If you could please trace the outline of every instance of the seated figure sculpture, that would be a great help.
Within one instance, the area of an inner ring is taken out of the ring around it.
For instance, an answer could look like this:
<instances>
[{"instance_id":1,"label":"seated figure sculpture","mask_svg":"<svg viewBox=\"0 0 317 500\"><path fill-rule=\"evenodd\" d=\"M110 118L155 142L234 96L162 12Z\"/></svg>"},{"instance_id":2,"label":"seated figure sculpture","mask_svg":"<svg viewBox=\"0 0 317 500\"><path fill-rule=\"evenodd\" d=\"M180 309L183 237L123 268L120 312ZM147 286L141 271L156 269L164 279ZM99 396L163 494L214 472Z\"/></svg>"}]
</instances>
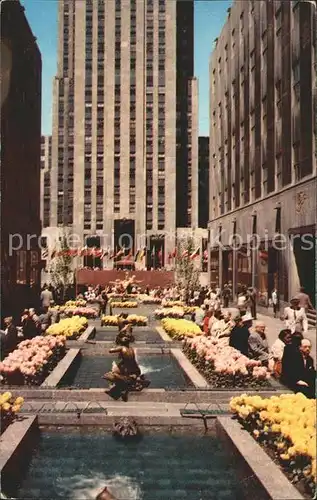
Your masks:
<instances>
[{"instance_id":1,"label":"seated figure sculpture","mask_svg":"<svg viewBox=\"0 0 317 500\"><path fill-rule=\"evenodd\" d=\"M117 347L110 349L109 353L118 353L119 359L117 363L113 362L112 370L104 374L103 378L104 378L113 384L112 385L107 392L112 397L115 399L119 399L121 397L123 401L127 401L128 390L141 391L144 387L148 387L150 383L142 374L139 366L135 358L135 354L134 350L130 345L131 342L129 332L121 332L116 338Z\"/></svg>"}]
</instances>

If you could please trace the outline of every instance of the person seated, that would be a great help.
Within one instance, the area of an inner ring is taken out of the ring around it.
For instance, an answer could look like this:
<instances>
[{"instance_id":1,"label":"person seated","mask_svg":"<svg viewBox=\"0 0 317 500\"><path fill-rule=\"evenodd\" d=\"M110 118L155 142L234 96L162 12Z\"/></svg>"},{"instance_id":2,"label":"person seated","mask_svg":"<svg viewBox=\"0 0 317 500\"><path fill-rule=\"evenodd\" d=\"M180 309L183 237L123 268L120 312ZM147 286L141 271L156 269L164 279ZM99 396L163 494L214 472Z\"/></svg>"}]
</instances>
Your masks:
<instances>
[{"instance_id":1,"label":"person seated","mask_svg":"<svg viewBox=\"0 0 317 500\"><path fill-rule=\"evenodd\" d=\"M203 331L203 323L206 309L204 305L201 305L201 307L195 311L195 322Z\"/></svg>"},{"instance_id":2,"label":"person seated","mask_svg":"<svg viewBox=\"0 0 317 500\"><path fill-rule=\"evenodd\" d=\"M218 321L217 326L217 338L229 337L233 328L235 325L234 321L231 319L231 315L232 316L230 311L226 311L225 313L224 311L222 319ZM215 329L216 325L214 325Z\"/></svg>"},{"instance_id":3,"label":"person seated","mask_svg":"<svg viewBox=\"0 0 317 500\"><path fill-rule=\"evenodd\" d=\"M282 376L281 378L284 384L296 393L301 392L307 397L312 399L315 398L315 387L316 371L314 367L313 359L310 355L311 348L311 344L308 339L302 338L299 346L295 344L286 346L284 350L282 361ZM295 338L299 338L298 334Z\"/></svg>"},{"instance_id":4,"label":"person seated","mask_svg":"<svg viewBox=\"0 0 317 500\"><path fill-rule=\"evenodd\" d=\"M48 307L43 307L40 316L39 314L39 319L42 333L43 331L44 333L49 326L50 326L51 322L51 318L52 316L50 312Z\"/></svg>"},{"instance_id":5,"label":"person seated","mask_svg":"<svg viewBox=\"0 0 317 500\"><path fill-rule=\"evenodd\" d=\"M29 310L25 309L22 314L21 321L22 330L24 339L31 339L38 335L38 330L37 326L35 322L30 315Z\"/></svg>"},{"instance_id":6,"label":"person seated","mask_svg":"<svg viewBox=\"0 0 317 500\"><path fill-rule=\"evenodd\" d=\"M248 341L249 347L249 357L260 361L263 363L268 363L270 357L269 353L268 344L267 338L265 332L266 326L264 322L260 321L256 322L254 330L250 334Z\"/></svg>"},{"instance_id":7,"label":"person seated","mask_svg":"<svg viewBox=\"0 0 317 500\"><path fill-rule=\"evenodd\" d=\"M60 320L60 313L58 309L51 309L50 313L51 323L52 324L58 323ZM55 304L53 300L52 302L51 300L50 307L53 308Z\"/></svg>"},{"instance_id":8,"label":"person seated","mask_svg":"<svg viewBox=\"0 0 317 500\"><path fill-rule=\"evenodd\" d=\"M278 337L271 347L270 351L270 357L269 366L274 375L279 378L281 374L282 368L282 360L285 346L291 344L292 338L291 330L287 329L282 329L279 334Z\"/></svg>"},{"instance_id":9,"label":"person seated","mask_svg":"<svg viewBox=\"0 0 317 500\"><path fill-rule=\"evenodd\" d=\"M3 349L4 347L5 356L16 349L18 342L18 335L17 328L14 326L12 317L5 317L4 320L5 329L4 332L5 335L4 340L4 344Z\"/></svg>"},{"instance_id":10,"label":"person seated","mask_svg":"<svg viewBox=\"0 0 317 500\"><path fill-rule=\"evenodd\" d=\"M211 321L209 325L210 333L213 336L217 336L219 331L223 325L223 319L224 317L222 312L220 309L216 309L218 310L215 310Z\"/></svg>"},{"instance_id":11,"label":"person seated","mask_svg":"<svg viewBox=\"0 0 317 500\"><path fill-rule=\"evenodd\" d=\"M41 327L40 319L35 310L35 308L29 308L29 316L34 323L36 327L36 332L37 335L41 335L42 332Z\"/></svg>"},{"instance_id":12,"label":"person seated","mask_svg":"<svg viewBox=\"0 0 317 500\"><path fill-rule=\"evenodd\" d=\"M246 314L242 317L238 317L235 322L236 323L232 330L230 334L229 343L230 346L238 350L247 357L248 355L249 346L248 341L250 334L249 328L251 328L252 324L252 317L250 314Z\"/></svg>"},{"instance_id":13,"label":"person seated","mask_svg":"<svg viewBox=\"0 0 317 500\"><path fill-rule=\"evenodd\" d=\"M206 306L207 308L205 316L203 322L203 330L205 335L208 336L210 331L209 330L209 324L210 320L213 315L213 310L208 310L208 307Z\"/></svg>"}]
</instances>

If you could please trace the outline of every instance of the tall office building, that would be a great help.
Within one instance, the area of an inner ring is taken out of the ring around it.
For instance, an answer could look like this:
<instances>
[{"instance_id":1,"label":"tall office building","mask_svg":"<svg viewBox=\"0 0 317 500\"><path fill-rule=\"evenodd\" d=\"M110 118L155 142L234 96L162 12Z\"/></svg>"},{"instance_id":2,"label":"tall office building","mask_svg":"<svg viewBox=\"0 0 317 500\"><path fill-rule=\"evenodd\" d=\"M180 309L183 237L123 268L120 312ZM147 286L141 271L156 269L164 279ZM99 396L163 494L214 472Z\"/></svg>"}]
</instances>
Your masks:
<instances>
[{"instance_id":1,"label":"tall office building","mask_svg":"<svg viewBox=\"0 0 317 500\"><path fill-rule=\"evenodd\" d=\"M1 316L14 315L20 318L22 308L35 305L39 295L40 275L40 254L37 241L41 233L40 208L40 151L41 129L41 85L42 67L41 54L25 14L25 10L19 1L2 1L0 5L1 21L1 58L1 193Z\"/></svg>"},{"instance_id":2,"label":"tall office building","mask_svg":"<svg viewBox=\"0 0 317 500\"><path fill-rule=\"evenodd\" d=\"M198 124L197 81L193 76L193 1L163 0L87 0L83 1L59 0L59 15L58 71L54 84L50 227L67 226L84 240L94 235L93 246L108 245L113 248L129 242L120 237L123 233L131 236L134 251L148 243L162 249L166 261L168 253L174 249L176 227L198 226Z\"/></svg>"},{"instance_id":3,"label":"tall office building","mask_svg":"<svg viewBox=\"0 0 317 500\"><path fill-rule=\"evenodd\" d=\"M210 66L210 231L211 239L210 274L213 282L223 284L231 279L237 292L239 283L256 286L262 303L266 306L274 285L278 288L280 299L287 301L303 285L314 302L315 289L316 176L316 9L313 1L235 1L229 12L227 21L215 43ZM258 251L248 251L247 244L257 234ZM233 235L239 242L239 251L233 250ZM282 234L280 244L276 239L277 234ZM221 233L221 246L217 244Z\"/></svg>"},{"instance_id":4,"label":"tall office building","mask_svg":"<svg viewBox=\"0 0 317 500\"><path fill-rule=\"evenodd\" d=\"M52 136L42 136L41 139L41 215L42 227L47 227L50 223L50 183L51 174L52 158Z\"/></svg>"}]
</instances>

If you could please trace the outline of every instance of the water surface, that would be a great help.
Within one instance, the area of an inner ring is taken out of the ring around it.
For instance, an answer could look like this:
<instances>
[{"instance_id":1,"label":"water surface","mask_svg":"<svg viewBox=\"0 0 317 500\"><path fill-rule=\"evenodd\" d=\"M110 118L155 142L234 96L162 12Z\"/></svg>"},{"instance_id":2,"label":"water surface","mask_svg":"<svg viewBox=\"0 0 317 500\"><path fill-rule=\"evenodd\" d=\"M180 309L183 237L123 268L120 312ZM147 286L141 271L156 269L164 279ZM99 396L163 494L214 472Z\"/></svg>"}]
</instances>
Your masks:
<instances>
[{"instance_id":1,"label":"water surface","mask_svg":"<svg viewBox=\"0 0 317 500\"><path fill-rule=\"evenodd\" d=\"M62 431L44 432L41 436L39 446L34 453L28 472L18 487L13 492L16 499L46 499L93 500L106 485L118 500L173 500L177 499L202 500L240 500L244 499L234 468L230 464L221 441L211 436L157 434L145 436L138 442L118 442L108 434L95 434L81 430L75 434Z\"/></svg>"},{"instance_id":2,"label":"water surface","mask_svg":"<svg viewBox=\"0 0 317 500\"><path fill-rule=\"evenodd\" d=\"M83 354L76 359L59 384L58 387L74 387L83 389L98 388L105 388L109 385L107 381L102 378L103 374L112 369L112 362L117 359L115 355L113 357ZM141 370L151 382L150 388L170 388L174 389L179 388L181 389L192 385L174 357L168 354L162 355L139 355L138 360Z\"/></svg>"}]
</instances>

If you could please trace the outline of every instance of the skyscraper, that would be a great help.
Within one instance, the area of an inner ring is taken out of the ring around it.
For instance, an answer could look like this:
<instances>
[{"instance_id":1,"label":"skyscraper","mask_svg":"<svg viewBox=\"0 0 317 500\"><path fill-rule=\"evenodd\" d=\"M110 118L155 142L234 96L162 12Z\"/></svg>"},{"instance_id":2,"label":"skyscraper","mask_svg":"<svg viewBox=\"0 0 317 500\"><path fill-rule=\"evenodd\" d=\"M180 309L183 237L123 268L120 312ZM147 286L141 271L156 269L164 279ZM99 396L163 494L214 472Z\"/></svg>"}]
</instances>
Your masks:
<instances>
[{"instance_id":1,"label":"skyscraper","mask_svg":"<svg viewBox=\"0 0 317 500\"><path fill-rule=\"evenodd\" d=\"M41 54L20 1L1 1L1 8L1 168L1 315L20 315L23 307L36 303L40 282L40 256L37 240L41 233L40 208L40 150L41 128L41 88L42 66Z\"/></svg>"},{"instance_id":2,"label":"skyscraper","mask_svg":"<svg viewBox=\"0 0 317 500\"><path fill-rule=\"evenodd\" d=\"M278 288L280 301L287 301L303 286L313 302L315 298L316 170L316 10L313 2L299 1L286 2L265 0L245 2L235 1L228 13L228 18L215 44L210 63L210 205L209 209L210 259L210 277L221 286L230 280L236 292L240 283L256 286L261 304L267 305L273 288ZM249 252L248 245L257 239L257 251Z\"/></svg>"},{"instance_id":3,"label":"skyscraper","mask_svg":"<svg viewBox=\"0 0 317 500\"><path fill-rule=\"evenodd\" d=\"M174 237L176 226L188 227L197 226L198 212L197 204L198 168L197 82L193 75L193 1L161 0L82 1L60 0L59 11L58 69L54 84L50 227L67 226L83 239L95 235L94 245L98 247L100 235L104 237L100 244L115 247L130 243L121 236L127 233L133 242L133 251L145 245L152 239L162 248L165 259L175 245Z\"/></svg>"}]
</instances>

